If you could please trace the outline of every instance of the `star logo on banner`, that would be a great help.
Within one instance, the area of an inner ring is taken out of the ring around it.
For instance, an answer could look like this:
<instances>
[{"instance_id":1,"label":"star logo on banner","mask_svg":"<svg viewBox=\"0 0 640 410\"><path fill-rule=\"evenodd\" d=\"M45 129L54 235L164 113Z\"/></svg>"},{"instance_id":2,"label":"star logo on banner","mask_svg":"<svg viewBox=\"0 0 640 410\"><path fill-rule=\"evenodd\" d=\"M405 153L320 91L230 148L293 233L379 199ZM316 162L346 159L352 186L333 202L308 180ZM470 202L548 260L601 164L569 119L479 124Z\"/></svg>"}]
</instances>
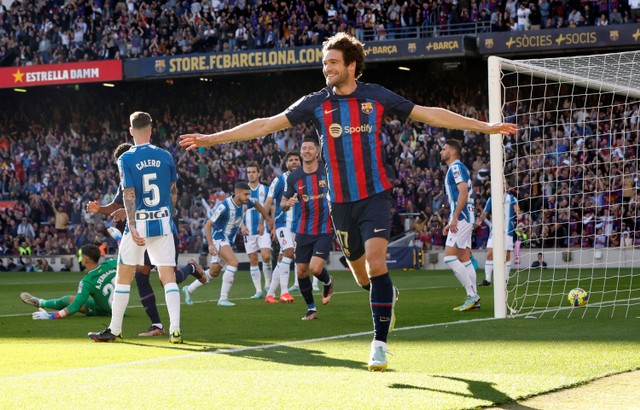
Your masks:
<instances>
[{"instance_id":1,"label":"star logo on banner","mask_svg":"<svg viewBox=\"0 0 640 410\"><path fill-rule=\"evenodd\" d=\"M18 69L16 73L12 74L12 75L14 78L14 83L18 83L18 82L22 83L25 74L20 71L20 69Z\"/></svg>"},{"instance_id":2,"label":"star logo on banner","mask_svg":"<svg viewBox=\"0 0 640 410\"><path fill-rule=\"evenodd\" d=\"M638 40L640 37L640 28L635 31L635 32L632 36L634 39L634 41L638 41Z\"/></svg>"},{"instance_id":3,"label":"star logo on banner","mask_svg":"<svg viewBox=\"0 0 640 410\"><path fill-rule=\"evenodd\" d=\"M511 36L508 41L505 43L508 48L510 49L511 47L515 42L515 41Z\"/></svg>"}]
</instances>

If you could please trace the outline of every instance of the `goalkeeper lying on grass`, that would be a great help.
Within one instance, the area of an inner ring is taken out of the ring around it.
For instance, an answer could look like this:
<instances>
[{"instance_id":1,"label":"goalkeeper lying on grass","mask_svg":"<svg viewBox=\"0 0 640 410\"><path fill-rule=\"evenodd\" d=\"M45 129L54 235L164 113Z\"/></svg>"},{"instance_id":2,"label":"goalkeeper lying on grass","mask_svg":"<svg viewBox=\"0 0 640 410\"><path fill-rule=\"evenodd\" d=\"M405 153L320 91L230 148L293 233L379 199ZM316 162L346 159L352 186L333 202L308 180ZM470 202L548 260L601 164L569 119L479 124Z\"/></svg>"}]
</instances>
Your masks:
<instances>
[{"instance_id":1,"label":"goalkeeper lying on grass","mask_svg":"<svg viewBox=\"0 0 640 410\"><path fill-rule=\"evenodd\" d=\"M25 303L36 307L40 310L32 314L33 320L62 319L75 313L81 312L88 316L111 316L111 302L113 294L117 263L117 259L112 259L99 264L101 254L99 248L92 244L82 246L82 263L89 270L79 283L77 294L73 296L64 296L58 299L44 300L33 296L28 293L20 293L20 299ZM57 312L49 313L43 308L58 309Z\"/></svg>"}]
</instances>

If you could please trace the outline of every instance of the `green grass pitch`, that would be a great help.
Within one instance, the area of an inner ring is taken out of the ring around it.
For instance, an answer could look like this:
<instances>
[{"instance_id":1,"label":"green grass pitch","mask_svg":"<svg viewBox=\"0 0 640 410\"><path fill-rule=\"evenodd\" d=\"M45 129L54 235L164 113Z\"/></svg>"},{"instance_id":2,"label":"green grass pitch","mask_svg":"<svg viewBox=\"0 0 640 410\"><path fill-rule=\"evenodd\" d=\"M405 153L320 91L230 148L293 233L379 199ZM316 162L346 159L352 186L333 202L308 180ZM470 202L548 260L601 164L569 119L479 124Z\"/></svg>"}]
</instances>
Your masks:
<instances>
[{"instance_id":1,"label":"green grass pitch","mask_svg":"<svg viewBox=\"0 0 640 410\"><path fill-rule=\"evenodd\" d=\"M299 320L307 310L299 293L294 304L267 305L261 300L250 300L253 289L248 272L238 271L231 296L238 306L227 308L215 306L220 286L219 278L194 294L194 306L181 305L184 345L169 345L167 336L145 338L136 336L149 326L134 285L125 319L122 343L99 344L87 339L86 332L102 330L110 320L106 317L86 317L81 314L62 320L32 321L33 308L20 302L18 295L23 290L45 299L74 293L82 273L0 273L0 408L36 408L113 407L137 409L180 408L333 408L362 409L389 408L462 409L500 404L569 386L578 385L603 376L640 368L640 312L635 306L627 318L585 317L493 319L493 288L481 288L482 310L459 313L451 309L463 302L464 292L449 271L394 271L391 276L401 292L396 310L398 321L389 339L389 370L380 374L366 371L372 328L367 292L358 288L348 272L337 272L334 298L326 307L316 298L320 319L308 322ZM168 319L157 275L153 274L161 317L168 326Z\"/></svg>"}]
</instances>

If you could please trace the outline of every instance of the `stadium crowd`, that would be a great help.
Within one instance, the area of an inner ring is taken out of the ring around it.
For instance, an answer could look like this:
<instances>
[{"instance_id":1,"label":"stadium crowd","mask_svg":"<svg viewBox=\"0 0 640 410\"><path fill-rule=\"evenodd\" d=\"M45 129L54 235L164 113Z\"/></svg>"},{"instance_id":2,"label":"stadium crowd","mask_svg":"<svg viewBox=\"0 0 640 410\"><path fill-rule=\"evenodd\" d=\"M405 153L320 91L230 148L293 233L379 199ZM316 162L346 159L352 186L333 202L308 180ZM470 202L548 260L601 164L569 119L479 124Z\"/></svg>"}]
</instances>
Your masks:
<instances>
[{"instance_id":1,"label":"stadium crowd","mask_svg":"<svg viewBox=\"0 0 640 410\"><path fill-rule=\"evenodd\" d=\"M4 205L0 215L0 252L7 255L27 256L73 254L88 241L115 248L106 228L112 225L111 219L84 211L89 200L112 201L120 178L111 152L118 144L130 140L127 123L128 113L139 107L149 107L155 120L153 142L174 154L179 176L178 220L181 252L199 252L202 248L202 227L215 205L231 192L235 181L246 178L246 163L258 161L265 185L282 172L281 163L286 151L297 150L303 137L314 132L307 124L270 135L261 140L187 153L177 145L177 136L188 130L206 132L224 129L257 116L268 116L292 103L296 96L321 87L320 77L314 71L229 77L222 81L203 82L193 79L148 83L125 83L113 90L95 85L91 91L62 87L55 89L35 89L28 94L0 102L0 195ZM510 108L506 115L520 124L531 123L531 131L506 140L506 179L520 203L518 229L527 247L587 247L640 245L640 214L637 209L640 186L638 179L639 105L615 105L599 115L576 107L597 105L563 103L556 116L546 109L523 105ZM387 165L397 171L393 191L393 236L404 232L404 215L419 215L414 228L425 249L444 246L442 231L449 214L443 180L447 168L438 155L446 138L462 139L464 148L462 160L472 172L477 216L490 196L488 136L447 130L386 117L383 124ZM386 85L420 104L443 107L484 120L489 116L483 97L481 70L469 69L470 75L456 86L445 80L450 73L425 67L418 72L390 78L384 70L369 69L365 81L378 82L378 75ZM484 248L489 233L486 224L476 230L474 248ZM252 99L256 93L273 96L269 99ZM419 75L426 70L431 76Z\"/></svg>"},{"instance_id":2,"label":"stadium crowd","mask_svg":"<svg viewBox=\"0 0 640 410\"><path fill-rule=\"evenodd\" d=\"M326 38L337 32L349 32L363 41L383 41L389 39L433 35L461 34L465 32L523 30L635 23L640 22L640 5L638 0L540 0L536 1L516 0L369 0L365 1L325 0L174 0L165 1L134 0L16 0L8 7L0 3L0 66L29 65L107 59L121 59L249 49L274 48L321 44Z\"/></svg>"}]
</instances>

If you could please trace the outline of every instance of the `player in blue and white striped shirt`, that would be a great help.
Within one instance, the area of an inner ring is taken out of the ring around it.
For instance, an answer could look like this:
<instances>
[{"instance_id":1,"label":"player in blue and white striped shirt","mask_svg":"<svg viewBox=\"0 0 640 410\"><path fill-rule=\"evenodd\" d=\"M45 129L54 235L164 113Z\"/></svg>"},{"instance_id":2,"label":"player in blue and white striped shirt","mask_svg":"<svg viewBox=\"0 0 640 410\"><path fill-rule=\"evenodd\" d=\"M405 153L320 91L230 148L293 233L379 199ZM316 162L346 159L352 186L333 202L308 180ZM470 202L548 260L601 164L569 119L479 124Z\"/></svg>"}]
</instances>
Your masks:
<instances>
[{"instance_id":1,"label":"player in blue and white striped shirt","mask_svg":"<svg viewBox=\"0 0 640 410\"><path fill-rule=\"evenodd\" d=\"M173 233L174 226L172 217L177 195L176 183L177 179L176 167L172 156L165 150L150 144L152 129L152 120L150 114L143 112L136 112L130 115L130 131L136 145L120 156L118 162L123 190L124 207L127 215L127 223L120 247L112 310L111 322L108 328L98 333L89 333L89 337L96 341L113 341L121 336L123 318L129 299L130 285L134 276L136 265L143 265L146 249L151 263L156 265L165 290L165 297L170 319L171 343L182 343L182 337L180 333L180 295L175 276L175 251Z\"/></svg>"},{"instance_id":2,"label":"player in blue and white striped shirt","mask_svg":"<svg viewBox=\"0 0 640 410\"><path fill-rule=\"evenodd\" d=\"M242 223L244 215L247 209L255 208L263 217L270 229L274 228L274 220L257 201L250 197L250 186L245 182L238 182L235 186L235 194L220 203L215 209L213 214L206 223L204 228L210 254L212 255L210 269L205 272L209 280L213 277L217 277L224 263L226 266L223 274L220 298L217 304L221 306L233 306L236 305L228 300L228 295L233 283L234 277L239 265L237 257L233 251L233 243ZM186 304L192 304L191 295L195 290L204 285L200 281L196 281L182 288Z\"/></svg>"},{"instance_id":3,"label":"player in blue and white striped shirt","mask_svg":"<svg viewBox=\"0 0 640 410\"><path fill-rule=\"evenodd\" d=\"M473 191L470 173L467 167L459 160L462 148L460 142L454 139L448 139L441 150L441 159L449 166L445 179L445 186L450 208L450 219L443 232L447 235L444 260L447 265L454 273L467 292L467 300L460 306L453 309L455 310L465 311L480 307L480 299L477 293L476 282L476 273L471 260L471 237L475 220Z\"/></svg>"},{"instance_id":4,"label":"player in blue and white striped shirt","mask_svg":"<svg viewBox=\"0 0 640 410\"><path fill-rule=\"evenodd\" d=\"M505 241L506 260L505 271L505 277L508 282L511 267L511 252L514 248L516 219L519 209L516 198L510 193L506 192L503 199L504 213ZM477 286L489 286L492 284L493 260L493 229L492 227L487 245L487 256L485 266L485 279ZM479 227L491 213L492 207L492 200L490 196L484 209L476 224ZM508 191L508 187L505 183L505 189Z\"/></svg>"},{"instance_id":5,"label":"player in blue and white striped shirt","mask_svg":"<svg viewBox=\"0 0 640 410\"><path fill-rule=\"evenodd\" d=\"M259 250L262 259L263 271L265 282L265 289L269 289L272 273L271 252L271 237L269 232L265 227L264 219L256 209L248 209L244 216L244 226L247 232L243 232L244 238L245 249L249 259L250 269L250 273L256 292L250 299L262 299L264 295L261 284L261 277L259 265L258 252ZM246 168L248 183L251 191L250 197L264 207L267 198L269 187L259 182L260 172L259 167L257 163L249 163Z\"/></svg>"}]
</instances>

